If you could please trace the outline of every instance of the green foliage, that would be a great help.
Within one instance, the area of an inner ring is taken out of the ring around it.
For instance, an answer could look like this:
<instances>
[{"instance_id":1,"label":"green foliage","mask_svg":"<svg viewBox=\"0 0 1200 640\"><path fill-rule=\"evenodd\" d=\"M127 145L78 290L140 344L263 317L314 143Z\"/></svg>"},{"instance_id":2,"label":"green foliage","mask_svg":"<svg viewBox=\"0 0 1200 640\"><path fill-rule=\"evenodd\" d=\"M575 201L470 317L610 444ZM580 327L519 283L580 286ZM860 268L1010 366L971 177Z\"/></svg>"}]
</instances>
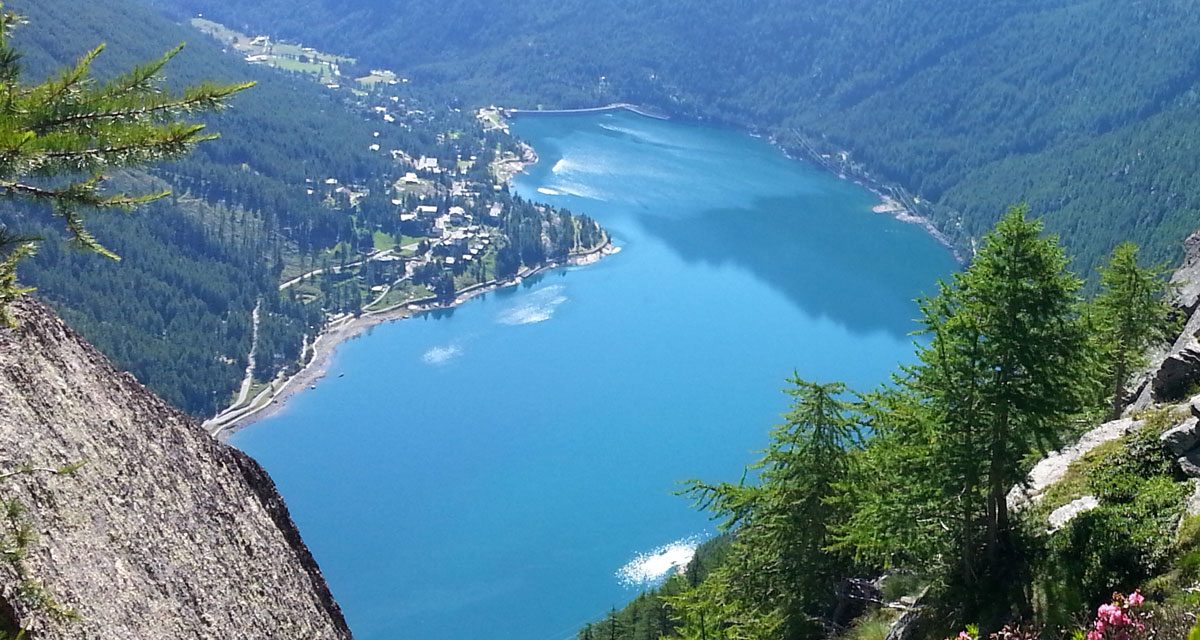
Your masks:
<instances>
[{"instance_id":1,"label":"green foliage","mask_svg":"<svg viewBox=\"0 0 1200 640\"><path fill-rule=\"evenodd\" d=\"M864 473L847 487L855 508L838 545L887 566L901 564L929 569L941 600L962 619L984 619L992 629L1018 604L1023 567L1007 509L1006 494L1023 477L1022 459L1028 452L1055 447L1071 416L1084 408L1090 370L1078 299L1079 281L1066 270L1067 260L1054 237L1041 237L1041 224L1027 219L1024 208L1013 208L984 241L975 262L932 298L921 302L929 345L919 350L919 363L897 380L897 387L874 396L870 424L875 434L864 457Z\"/></svg>"},{"instance_id":2,"label":"green foliage","mask_svg":"<svg viewBox=\"0 0 1200 640\"><path fill-rule=\"evenodd\" d=\"M104 193L104 172L180 157L199 143L216 137L204 132L204 125L184 123L181 119L191 113L221 109L231 95L252 85L247 83L221 86L205 83L176 94L163 90L159 76L164 66L182 50L178 46L156 61L137 67L102 84L92 78L92 65L104 48L96 47L54 78L33 85L24 84L18 55L10 46L10 33L20 18L0 5L0 92L0 191L11 198L48 203L65 224L74 240L83 247L114 259L118 257L101 245L84 226L80 209L128 209L166 196L164 192L136 195Z\"/></svg>"},{"instance_id":3,"label":"green foliage","mask_svg":"<svg viewBox=\"0 0 1200 640\"><path fill-rule=\"evenodd\" d=\"M1102 506L1076 516L1066 528L1050 537L1042 572L1045 600L1054 606L1048 613L1052 623L1062 624L1071 622L1060 617L1100 603L1114 589L1131 590L1143 581L1165 568L1171 556L1173 535L1182 506L1183 488L1168 477L1137 478L1129 473L1112 477L1103 483L1109 489L1102 497Z\"/></svg>"},{"instance_id":4,"label":"green foliage","mask_svg":"<svg viewBox=\"0 0 1200 640\"><path fill-rule=\"evenodd\" d=\"M673 601L682 622L680 635L685 638L702 638L717 627L726 638L808 638L822 635L836 597L836 586L851 574L852 563L846 556L830 550L833 527L846 518L845 504L833 499L851 472L851 452L860 446L859 422L853 405L842 398L847 393L843 384L814 384L795 377L787 391L795 400L783 423L771 432L771 443L762 459L746 470L757 475L759 483L710 485L692 481L688 491L701 507L712 511L725 529L734 531L734 539L725 561L698 588Z\"/></svg>"},{"instance_id":5,"label":"green foliage","mask_svg":"<svg viewBox=\"0 0 1200 640\"><path fill-rule=\"evenodd\" d=\"M32 241L9 234L4 230L0 229L0 263L0 326L12 326L14 321L7 309L8 305L21 296L31 292L32 288L20 286L17 281L17 266L23 260L35 254L36 246Z\"/></svg>"},{"instance_id":6,"label":"green foliage","mask_svg":"<svg viewBox=\"0 0 1200 640\"><path fill-rule=\"evenodd\" d=\"M1145 416L1146 424L1124 436L1116 447L1106 447L1103 453L1089 457L1081 474L1086 483L1086 491L1099 499L1100 507L1079 515L1062 530L1050 536L1037 563L1038 588L1041 592L1043 613L1051 624L1061 626L1070 624L1075 613L1101 603L1114 589L1131 590L1148 578L1172 569L1179 580L1189 573L1188 543L1176 541L1175 534L1187 486L1174 481L1174 459L1158 438L1164 429L1175 423L1168 409ZM1171 590L1158 578L1158 585L1149 590L1162 597ZM1035 526L1044 526L1044 510L1030 518ZM1180 529L1180 540L1191 539L1190 528L1186 526Z\"/></svg>"},{"instance_id":7,"label":"green foliage","mask_svg":"<svg viewBox=\"0 0 1200 640\"><path fill-rule=\"evenodd\" d=\"M1165 269L1142 268L1138 263L1139 247L1128 241L1117 246L1106 265L1100 269L1100 291L1093 302L1097 331L1098 348L1106 365L1110 403L1110 420L1118 417L1126 401L1126 387L1132 374L1145 366L1145 353L1150 346L1169 337L1173 328L1170 321L1174 311L1168 301L1169 286Z\"/></svg>"},{"instance_id":8,"label":"green foliage","mask_svg":"<svg viewBox=\"0 0 1200 640\"><path fill-rule=\"evenodd\" d=\"M836 637L840 640L886 640L896 617L893 612L886 610L877 610L862 617L854 622L846 632Z\"/></svg>"},{"instance_id":9,"label":"green foliage","mask_svg":"<svg viewBox=\"0 0 1200 640\"><path fill-rule=\"evenodd\" d=\"M315 0L296 12L287 0L231 3L220 0L153 0L185 17L198 13L360 57L364 65L404 65L401 71L418 83L438 86L470 103L574 108L623 101L653 106L676 115L756 130L795 151L829 155L836 171L864 171L871 179L897 183L923 199L922 209L965 250L993 225L1009 202L1025 200L1069 243L1081 272L1090 273L1120 241L1138 241L1153 260L1175 259L1200 210L1200 168L1193 141L1200 137L1194 33L1200 30L1200 18L1187 0L1135 4L1116 0L967 0L959 2L848 0L765 0L749 4L615 0L601 4L571 0L530 0L498 8L482 0L395 2L388 0Z\"/></svg>"}]
</instances>

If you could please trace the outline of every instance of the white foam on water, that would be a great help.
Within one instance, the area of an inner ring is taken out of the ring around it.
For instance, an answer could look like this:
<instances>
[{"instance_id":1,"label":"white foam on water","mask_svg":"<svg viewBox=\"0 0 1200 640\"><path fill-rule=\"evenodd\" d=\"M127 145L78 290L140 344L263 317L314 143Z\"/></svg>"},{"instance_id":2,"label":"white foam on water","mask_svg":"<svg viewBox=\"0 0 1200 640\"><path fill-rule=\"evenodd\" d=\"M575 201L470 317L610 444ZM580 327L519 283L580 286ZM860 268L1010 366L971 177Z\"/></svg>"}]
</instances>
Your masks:
<instances>
[{"instance_id":1,"label":"white foam on water","mask_svg":"<svg viewBox=\"0 0 1200 640\"><path fill-rule=\"evenodd\" d=\"M567 158L560 158L551 169L551 173L558 174L568 171L574 166Z\"/></svg>"},{"instance_id":2,"label":"white foam on water","mask_svg":"<svg viewBox=\"0 0 1200 640\"><path fill-rule=\"evenodd\" d=\"M528 295L516 305L502 312L498 319L501 324L512 325L521 325L532 324L546 321L552 318L558 306L564 303L569 299L564 295L565 285L558 284L545 287Z\"/></svg>"},{"instance_id":3,"label":"white foam on water","mask_svg":"<svg viewBox=\"0 0 1200 640\"><path fill-rule=\"evenodd\" d=\"M697 535L675 541L638 555L616 572L617 579L625 587L643 587L655 585L673 573L683 571L693 558L701 540Z\"/></svg>"},{"instance_id":4,"label":"white foam on water","mask_svg":"<svg viewBox=\"0 0 1200 640\"><path fill-rule=\"evenodd\" d=\"M422 357L422 361L427 364L436 366L445 364L454 359L462 355L462 350L460 346L452 344L450 345L433 347L424 353Z\"/></svg>"},{"instance_id":5,"label":"white foam on water","mask_svg":"<svg viewBox=\"0 0 1200 640\"><path fill-rule=\"evenodd\" d=\"M556 196L563 195L562 192L552 188L544 187L540 187L536 190L542 194L552 196Z\"/></svg>"}]
</instances>

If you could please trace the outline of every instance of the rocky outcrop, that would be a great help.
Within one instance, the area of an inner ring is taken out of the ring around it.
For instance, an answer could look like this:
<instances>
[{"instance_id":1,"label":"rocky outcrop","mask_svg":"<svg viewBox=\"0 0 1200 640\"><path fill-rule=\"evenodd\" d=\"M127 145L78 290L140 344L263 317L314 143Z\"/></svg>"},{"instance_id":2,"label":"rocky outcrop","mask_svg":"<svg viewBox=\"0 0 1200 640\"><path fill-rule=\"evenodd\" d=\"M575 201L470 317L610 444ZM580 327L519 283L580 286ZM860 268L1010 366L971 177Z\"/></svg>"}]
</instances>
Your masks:
<instances>
[{"instance_id":1,"label":"rocky outcrop","mask_svg":"<svg viewBox=\"0 0 1200 640\"><path fill-rule=\"evenodd\" d=\"M60 604L77 614L78 620L55 620L18 594L21 584L14 563L0 562L0 619L0 628L13 623L30 627L35 640L78 638L135 638L144 640L191 638L350 638L344 618L269 477L255 461L208 436L195 422L157 398L131 376L116 370L42 304L25 298L12 306L20 326L0 331L0 475L27 465L51 469L74 463L84 464L70 476L40 470L0 479L0 499L18 503L28 509L22 518L34 532L23 563L30 580L45 587Z\"/></svg>"},{"instance_id":2,"label":"rocky outcrop","mask_svg":"<svg viewBox=\"0 0 1200 640\"><path fill-rule=\"evenodd\" d=\"M1160 440L1163 444L1177 459L1177 465L1184 474L1193 478L1200 478L1200 396L1194 396L1186 404L1191 413L1179 424L1162 433Z\"/></svg>"},{"instance_id":3,"label":"rocky outcrop","mask_svg":"<svg viewBox=\"0 0 1200 640\"><path fill-rule=\"evenodd\" d=\"M1048 532L1052 533L1061 529L1071 522L1073 519L1082 513L1092 510L1100 506L1099 500L1094 496L1088 495L1079 498L1054 510L1048 517L1047 522L1049 526Z\"/></svg>"},{"instance_id":4,"label":"rocky outcrop","mask_svg":"<svg viewBox=\"0 0 1200 640\"><path fill-rule=\"evenodd\" d=\"M1160 437L1160 441L1177 456L1183 456L1200 444L1200 419L1193 415L1180 424L1165 431Z\"/></svg>"},{"instance_id":5,"label":"rocky outcrop","mask_svg":"<svg viewBox=\"0 0 1200 640\"><path fill-rule=\"evenodd\" d=\"M1151 365L1135 386L1134 399L1128 410L1127 415L1158 402L1174 402L1182 399L1190 389L1200 383L1200 312L1200 253L1200 232L1196 232L1184 242L1185 258L1183 263L1170 280L1176 291L1174 305L1186 322L1178 338L1167 350L1152 354Z\"/></svg>"},{"instance_id":6,"label":"rocky outcrop","mask_svg":"<svg viewBox=\"0 0 1200 640\"><path fill-rule=\"evenodd\" d=\"M1007 499L1009 509L1015 512L1038 502L1046 490L1064 477L1070 465L1100 445L1123 436L1131 430L1141 426L1142 422L1126 418L1105 423L1086 433L1074 444L1052 453L1037 463L1031 471L1023 484L1013 488L1008 494Z\"/></svg>"}]
</instances>

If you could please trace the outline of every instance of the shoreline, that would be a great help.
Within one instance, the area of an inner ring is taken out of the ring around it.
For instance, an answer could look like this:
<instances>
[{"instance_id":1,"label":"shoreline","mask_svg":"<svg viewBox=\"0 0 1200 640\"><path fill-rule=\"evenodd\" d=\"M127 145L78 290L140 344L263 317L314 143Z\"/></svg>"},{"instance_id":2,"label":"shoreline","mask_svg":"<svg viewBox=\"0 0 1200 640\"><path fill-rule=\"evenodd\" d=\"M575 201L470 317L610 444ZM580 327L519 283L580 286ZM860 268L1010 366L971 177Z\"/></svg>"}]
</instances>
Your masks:
<instances>
[{"instance_id":1,"label":"shoreline","mask_svg":"<svg viewBox=\"0 0 1200 640\"><path fill-rule=\"evenodd\" d=\"M874 194L880 199L880 203L871 209L873 213L888 215L901 222L918 225L937 242L945 248L960 265L965 264L966 260L947 234L937 227L930 218L918 212L918 208L902 187L891 186L876 182L861 173L847 175L845 169L834 166L830 159L819 153L808 144L802 144L802 148L808 162L823 169L844 180L849 180ZM631 103L613 103L607 105L587 108L567 109L533 109L495 108L501 118L542 115L546 116L612 112L624 110L642 116L660 120L672 120L669 114ZM774 136L768 136L767 141L791 160L799 160ZM763 133L743 125L736 128L754 138L763 139Z\"/></svg>"},{"instance_id":2,"label":"shoreline","mask_svg":"<svg viewBox=\"0 0 1200 640\"><path fill-rule=\"evenodd\" d=\"M500 289L519 285L529 278L555 269L594 264L603 258L620 252L621 248L613 244L612 238L606 238L605 242L596 248L573 254L563 263L553 262L519 272L515 277L504 280L494 280L474 285L457 293L454 301L443 303L427 298L404 302L392 307L338 320L323 329L308 347L312 354L307 363L291 376L277 378L245 406L223 412L204 422L203 426L212 436L224 441L240 430L283 411L291 398L327 376L332 358L338 346L361 335L376 326L405 319L428 312L454 308L478 296Z\"/></svg>"},{"instance_id":3,"label":"shoreline","mask_svg":"<svg viewBox=\"0 0 1200 640\"><path fill-rule=\"evenodd\" d=\"M514 117L535 115L562 115L611 112L625 110L642 116L660 120L671 120L670 116L647 107L629 103L612 103L604 106L570 109L523 109L509 108L500 110L503 115Z\"/></svg>"},{"instance_id":4,"label":"shoreline","mask_svg":"<svg viewBox=\"0 0 1200 640\"><path fill-rule=\"evenodd\" d=\"M940 229L926 216L918 213L918 198L910 196L903 187L884 184L871 179L864 171L854 171L852 166L849 176L846 167L838 167L833 163L831 154L821 154L802 138L799 150L807 157L807 162L823 169L843 180L848 180L870 192L880 199L880 203L871 208L872 213L890 216L903 223L918 225L939 244L949 251L956 262L961 265L966 264L966 260L947 234ZM774 136L767 139L789 159L797 160L785 145Z\"/></svg>"}]
</instances>

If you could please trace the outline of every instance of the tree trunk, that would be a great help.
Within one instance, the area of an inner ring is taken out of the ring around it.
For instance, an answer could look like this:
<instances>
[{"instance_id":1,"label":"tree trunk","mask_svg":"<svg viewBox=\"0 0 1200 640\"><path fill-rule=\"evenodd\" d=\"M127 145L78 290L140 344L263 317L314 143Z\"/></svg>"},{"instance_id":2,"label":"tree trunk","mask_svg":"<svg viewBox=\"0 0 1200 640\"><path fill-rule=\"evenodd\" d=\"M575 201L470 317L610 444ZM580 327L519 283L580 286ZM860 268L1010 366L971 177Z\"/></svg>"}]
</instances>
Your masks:
<instances>
[{"instance_id":1,"label":"tree trunk","mask_svg":"<svg viewBox=\"0 0 1200 640\"><path fill-rule=\"evenodd\" d=\"M1124 358L1118 358L1114 374L1113 389L1113 394L1109 419L1114 420L1119 418L1124 405L1125 393L1125 379L1127 366Z\"/></svg>"}]
</instances>

